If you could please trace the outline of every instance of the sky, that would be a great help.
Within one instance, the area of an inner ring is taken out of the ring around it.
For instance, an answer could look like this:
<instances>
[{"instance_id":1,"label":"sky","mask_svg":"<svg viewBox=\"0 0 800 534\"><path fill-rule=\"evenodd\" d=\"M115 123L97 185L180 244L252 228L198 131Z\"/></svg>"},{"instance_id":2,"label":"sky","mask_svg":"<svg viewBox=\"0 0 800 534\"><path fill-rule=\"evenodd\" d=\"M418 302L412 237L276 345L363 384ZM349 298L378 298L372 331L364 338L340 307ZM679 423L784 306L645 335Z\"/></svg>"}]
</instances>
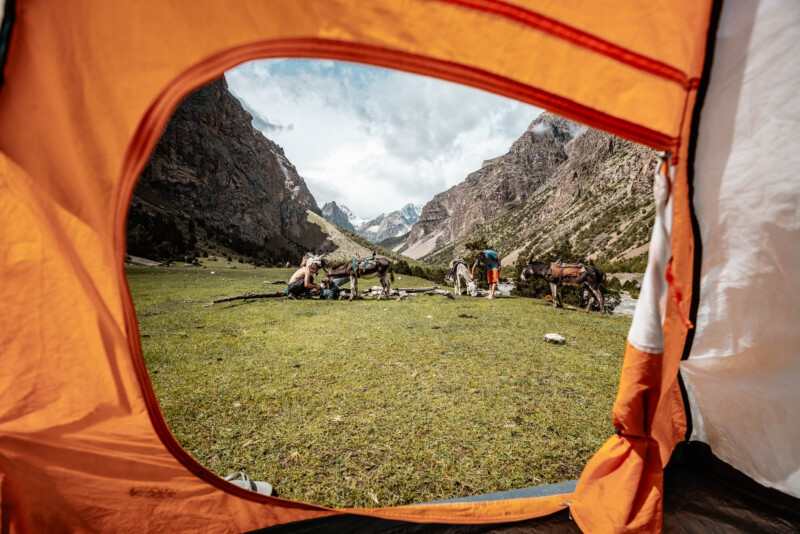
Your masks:
<instances>
[{"instance_id":1,"label":"sky","mask_svg":"<svg viewBox=\"0 0 800 534\"><path fill-rule=\"evenodd\" d=\"M464 180L468 174L480 168L483 161L505 154L542 110L513 100L448 82L392 70L334 61L285 59L249 62L229 71L225 75L231 91L253 117L253 125L280 146L306 182L320 207L331 200L348 207L360 218L367 219L396 210L408 203L425 204L437 194Z\"/></svg>"}]
</instances>

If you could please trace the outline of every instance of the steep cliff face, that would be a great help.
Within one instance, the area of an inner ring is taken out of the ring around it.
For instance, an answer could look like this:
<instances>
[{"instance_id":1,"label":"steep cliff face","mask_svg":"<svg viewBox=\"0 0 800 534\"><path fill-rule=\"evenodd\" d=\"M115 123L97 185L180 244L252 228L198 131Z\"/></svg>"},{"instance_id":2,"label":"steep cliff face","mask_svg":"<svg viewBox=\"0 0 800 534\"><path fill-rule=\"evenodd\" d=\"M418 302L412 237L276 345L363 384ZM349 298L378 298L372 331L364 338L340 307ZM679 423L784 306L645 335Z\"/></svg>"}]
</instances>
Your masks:
<instances>
[{"instance_id":1,"label":"steep cliff face","mask_svg":"<svg viewBox=\"0 0 800 534\"><path fill-rule=\"evenodd\" d=\"M659 159L657 153L646 147L597 131L590 130L564 148L570 155L569 159L557 169L552 178L535 196L519 207L502 215L465 237L463 241L484 238L492 242L492 246L502 249L510 263L519 256L539 256L567 240L574 251L574 259L607 263L628 260L646 254L655 214L652 192L653 174Z\"/></svg>"},{"instance_id":2,"label":"steep cliff face","mask_svg":"<svg viewBox=\"0 0 800 534\"><path fill-rule=\"evenodd\" d=\"M340 227L355 233L357 231L351 222L349 217L350 213L347 208L338 206L334 200L326 203L323 207L321 213L324 219Z\"/></svg>"},{"instance_id":3,"label":"steep cliff face","mask_svg":"<svg viewBox=\"0 0 800 534\"><path fill-rule=\"evenodd\" d=\"M484 238L490 246L502 251L508 262L513 262L520 254L543 253L565 239L573 246L576 254L586 259L601 258L605 261L617 261L645 253L652 227L652 175L658 158L654 151L626 140L597 131L545 113L534 121L523 136L515 142L508 154L490 161L460 184L436 197L424 208L420 221L413 229L401 253L433 262L445 262L463 253L466 242Z\"/></svg>"},{"instance_id":4,"label":"steep cliff face","mask_svg":"<svg viewBox=\"0 0 800 534\"><path fill-rule=\"evenodd\" d=\"M513 143L507 154L484 162L482 168L470 174L465 181L438 195L424 206L418 222L413 226L403 253L414 258L425 256L468 234L472 230L532 198L568 157L564 147L582 128L562 118L545 113L535 120L521 137Z\"/></svg>"},{"instance_id":5,"label":"steep cliff face","mask_svg":"<svg viewBox=\"0 0 800 534\"><path fill-rule=\"evenodd\" d=\"M142 174L132 202L143 209L166 213L179 219L195 221L221 235L265 249L313 247L325 238L318 227L308 222L308 210L319 213L319 209L305 183L280 147L265 137L251 125L252 117L229 92L223 77L190 94L176 110Z\"/></svg>"}]
</instances>

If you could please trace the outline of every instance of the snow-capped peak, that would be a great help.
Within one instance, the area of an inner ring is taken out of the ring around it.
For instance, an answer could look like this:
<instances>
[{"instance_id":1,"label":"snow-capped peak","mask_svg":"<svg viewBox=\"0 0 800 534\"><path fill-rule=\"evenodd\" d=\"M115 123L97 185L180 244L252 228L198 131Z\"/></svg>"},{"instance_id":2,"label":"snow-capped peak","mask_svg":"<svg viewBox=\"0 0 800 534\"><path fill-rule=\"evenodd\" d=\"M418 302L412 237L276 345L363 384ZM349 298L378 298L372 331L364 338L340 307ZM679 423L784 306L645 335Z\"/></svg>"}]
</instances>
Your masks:
<instances>
[{"instance_id":1,"label":"snow-capped peak","mask_svg":"<svg viewBox=\"0 0 800 534\"><path fill-rule=\"evenodd\" d=\"M408 203L399 210L403 217L413 222L417 221L422 211L423 206L411 203Z\"/></svg>"},{"instance_id":2,"label":"snow-capped peak","mask_svg":"<svg viewBox=\"0 0 800 534\"><path fill-rule=\"evenodd\" d=\"M347 217L353 226L358 226L367 221L357 216L346 206L340 204L339 208Z\"/></svg>"}]
</instances>

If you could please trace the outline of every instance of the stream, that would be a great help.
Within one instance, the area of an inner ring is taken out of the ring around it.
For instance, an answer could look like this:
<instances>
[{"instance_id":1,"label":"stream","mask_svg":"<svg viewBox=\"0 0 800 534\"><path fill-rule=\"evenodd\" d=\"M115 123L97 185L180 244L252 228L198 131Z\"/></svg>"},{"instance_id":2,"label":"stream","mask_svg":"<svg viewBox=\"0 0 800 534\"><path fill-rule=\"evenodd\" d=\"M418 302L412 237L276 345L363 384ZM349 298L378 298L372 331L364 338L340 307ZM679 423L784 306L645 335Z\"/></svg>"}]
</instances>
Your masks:
<instances>
[{"instance_id":1,"label":"stream","mask_svg":"<svg viewBox=\"0 0 800 534\"><path fill-rule=\"evenodd\" d=\"M633 317L637 301L637 299L632 298L628 292L622 291L620 294L620 302L615 308L613 312L614 315L622 316Z\"/></svg>"}]
</instances>

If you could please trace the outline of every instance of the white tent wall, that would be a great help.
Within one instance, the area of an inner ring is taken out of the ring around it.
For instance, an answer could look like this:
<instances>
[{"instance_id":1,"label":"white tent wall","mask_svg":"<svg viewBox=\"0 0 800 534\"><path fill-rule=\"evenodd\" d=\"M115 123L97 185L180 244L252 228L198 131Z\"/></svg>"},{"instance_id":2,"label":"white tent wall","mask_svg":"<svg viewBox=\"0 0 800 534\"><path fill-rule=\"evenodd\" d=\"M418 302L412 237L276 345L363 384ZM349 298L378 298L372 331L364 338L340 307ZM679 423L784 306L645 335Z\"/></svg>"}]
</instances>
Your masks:
<instances>
[{"instance_id":1,"label":"white tent wall","mask_svg":"<svg viewBox=\"0 0 800 534\"><path fill-rule=\"evenodd\" d=\"M709 86L701 116L695 164L694 202L702 243L702 262L696 336L688 359L680 367L689 393L693 427L692 439L708 443L715 455L763 485L800 497L800 236L800 14L800 2L792 0L725 0L722 7Z\"/></svg>"}]
</instances>

